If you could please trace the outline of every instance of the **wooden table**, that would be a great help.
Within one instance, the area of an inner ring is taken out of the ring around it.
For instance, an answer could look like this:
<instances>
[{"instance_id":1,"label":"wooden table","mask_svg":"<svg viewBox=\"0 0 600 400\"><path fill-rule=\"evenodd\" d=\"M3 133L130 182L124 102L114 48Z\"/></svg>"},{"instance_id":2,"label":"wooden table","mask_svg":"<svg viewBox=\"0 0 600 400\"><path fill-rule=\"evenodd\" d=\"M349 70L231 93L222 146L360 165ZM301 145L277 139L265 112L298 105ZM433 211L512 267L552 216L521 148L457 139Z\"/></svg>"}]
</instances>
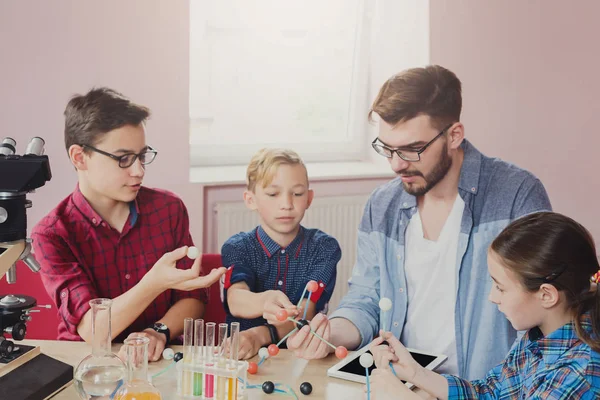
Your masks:
<instances>
[{"instance_id":1,"label":"wooden table","mask_svg":"<svg viewBox=\"0 0 600 400\"><path fill-rule=\"evenodd\" d=\"M254 375L248 375L249 384L261 384L268 379L276 383L290 384L300 399L304 398L308 400L327 399L365 399L364 385L344 380L327 377L327 369L339 361L332 355L326 359L307 361L296 358L292 353L283 349L276 357L269 359L260 366L258 374ZM91 353L91 346L83 342L48 341L38 340L25 340L19 343L35 346L40 346L42 353L74 366L74 369L84 357ZM177 378L174 366L165 373L154 379L153 383L160 390L164 400L179 399L176 393ZM248 400L284 398L276 394L267 395L259 389L247 390ZM78 400L74 387L70 385L56 395L53 399L60 400ZM149 364L149 374L153 375L162 370L173 361L162 360ZM300 384L306 381L310 382L314 389L310 396L303 396L299 390ZM113 344L113 350L116 354L122 344ZM181 346L173 346L174 351L181 351ZM297 378L291 375L296 371L301 371Z\"/></svg>"}]
</instances>

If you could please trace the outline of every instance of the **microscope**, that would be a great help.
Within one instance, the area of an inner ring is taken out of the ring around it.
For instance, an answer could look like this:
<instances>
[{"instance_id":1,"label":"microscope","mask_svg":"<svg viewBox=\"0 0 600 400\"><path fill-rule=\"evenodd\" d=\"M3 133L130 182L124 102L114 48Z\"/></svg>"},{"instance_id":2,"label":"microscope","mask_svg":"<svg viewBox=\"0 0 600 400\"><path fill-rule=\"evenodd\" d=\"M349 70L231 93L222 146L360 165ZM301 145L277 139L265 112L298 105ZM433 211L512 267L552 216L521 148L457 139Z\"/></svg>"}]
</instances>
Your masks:
<instances>
[{"instance_id":1,"label":"microscope","mask_svg":"<svg viewBox=\"0 0 600 400\"><path fill-rule=\"evenodd\" d=\"M0 279L6 274L7 283L12 284L16 282L16 262L21 261L33 271L38 273L40 266L31 253L31 239L27 239L27 222L26 209L31 207L32 203L26 198L27 194L42 186L51 179L51 173L48 156L43 155L45 142L42 138L36 137L32 138L22 156L16 154L16 140L6 137L0 144ZM12 353L17 351L14 342L4 336L9 333L13 340L19 341L25 339L26 329L26 323L32 318L29 314L37 304L36 299L30 296L10 294L4 295L0 293L0 358L10 358Z\"/></svg>"}]
</instances>

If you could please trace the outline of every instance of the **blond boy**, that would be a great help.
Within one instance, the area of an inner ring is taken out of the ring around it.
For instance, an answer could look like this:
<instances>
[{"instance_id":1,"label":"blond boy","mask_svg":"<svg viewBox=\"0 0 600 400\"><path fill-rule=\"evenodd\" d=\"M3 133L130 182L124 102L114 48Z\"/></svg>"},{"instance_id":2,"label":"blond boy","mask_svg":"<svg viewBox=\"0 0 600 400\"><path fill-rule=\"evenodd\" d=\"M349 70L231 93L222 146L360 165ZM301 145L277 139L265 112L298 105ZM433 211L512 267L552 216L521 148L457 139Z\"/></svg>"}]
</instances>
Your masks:
<instances>
[{"instance_id":1,"label":"blond boy","mask_svg":"<svg viewBox=\"0 0 600 400\"><path fill-rule=\"evenodd\" d=\"M298 155L294 151L283 149L262 149L252 157L247 170L247 189L244 193L244 200L248 208L257 212L260 219L260 225L250 231L236 234L224 243L221 252L224 266L229 267L225 279L224 302L228 323L238 321L242 329L239 357L243 359L253 357L261 347L276 342L295 327L291 322L279 323L275 317L277 310L286 309L291 316L302 316L307 307L307 319L311 319L315 314L325 309L335 286L337 264L341 257L341 250L336 239L317 229L307 229L300 224L306 210L312 202L314 194L309 185L306 167ZM319 283L319 291L312 293L309 303L306 295L301 299L304 288L311 279Z\"/></svg>"}]
</instances>

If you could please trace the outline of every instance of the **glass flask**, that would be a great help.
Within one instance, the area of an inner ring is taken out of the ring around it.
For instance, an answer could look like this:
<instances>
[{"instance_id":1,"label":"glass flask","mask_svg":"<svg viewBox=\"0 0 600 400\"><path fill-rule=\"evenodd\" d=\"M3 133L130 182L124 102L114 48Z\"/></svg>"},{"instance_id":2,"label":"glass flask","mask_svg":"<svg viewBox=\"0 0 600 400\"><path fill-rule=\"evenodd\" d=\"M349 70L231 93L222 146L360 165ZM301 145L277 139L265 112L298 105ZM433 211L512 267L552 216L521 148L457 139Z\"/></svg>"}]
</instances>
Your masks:
<instances>
[{"instance_id":1,"label":"glass flask","mask_svg":"<svg viewBox=\"0 0 600 400\"><path fill-rule=\"evenodd\" d=\"M102 298L89 301L92 314L92 353L83 359L74 371L74 381L76 390L80 398L86 400L108 400L112 398L117 390L123 383L126 372L125 364L111 351L111 310L112 300Z\"/></svg>"},{"instance_id":2,"label":"glass flask","mask_svg":"<svg viewBox=\"0 0 600 400\"><path fill-rule=\"evenodd\" d=\"M113 400L162 400L160 393L148 380L148 350L149 338L140 336L128 338L124 341L127 353L127 368L128 372L125 384L119 388Z\"/></svg>"}]
</instances>

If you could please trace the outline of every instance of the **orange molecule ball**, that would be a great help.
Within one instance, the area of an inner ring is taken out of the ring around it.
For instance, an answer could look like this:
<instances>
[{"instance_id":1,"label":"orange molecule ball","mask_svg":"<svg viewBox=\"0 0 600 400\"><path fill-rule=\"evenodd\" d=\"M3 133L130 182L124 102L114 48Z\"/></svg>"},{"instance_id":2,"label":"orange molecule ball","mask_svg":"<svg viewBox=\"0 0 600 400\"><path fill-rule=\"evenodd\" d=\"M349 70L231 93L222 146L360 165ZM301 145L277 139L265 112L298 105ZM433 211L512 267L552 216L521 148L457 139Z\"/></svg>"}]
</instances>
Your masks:
<instances>
[{"instance_id":1,"label":"orange molecule ball","mask_svg":"<svg viewBox=\"0 0 600 400\"><path fill-rule=\"evenodd\" d=\"M281 322L286 321L288 317L288 314L286 310L282 309L276 312L276 319Z\"/></svg>"},{"instance_id":2,"label":"orange molecule ball","mask_svg":"<svg viewBox=\"0 0 600 400\"><path fill-rule=\"evenodd\" d=\"M335 354L338 359L344 359L348 354L348 350L343 346L338 346L335 351Z\"/></svg>"},{"instance_id":3,"label":"orange molecule ball","mask_svg":"<svg viewBox=\"0 0 600 400\"><path fill-rule=\"evenodd\" d=\"M318 289L318 284L316 281L312 280L308 282L307 286L307 290L312 293L315 293Z\"/></svg>"},{"instance_id":4,"label":"orange molecule ball","mask_svg":"<svg viewBox=\"0 0 600 400\"><path fill-rule=\"evenodd\" d=\"M276 356L279 352L280 349L279 348L276 344L272 344L268 346L268 352L270 356Z\"/></svg>"},{"instance_id":5,"label":"orange molecule ball","mask_svg":"<svg viewBox=\"0 0 600 400\"><path fill-rule=\"evenodd\" d=\"M255 362L249 362L248 368L247 371L248 373L253 375L257 373L258 369L258 364Z\"/></svg>"}]
</instances>

